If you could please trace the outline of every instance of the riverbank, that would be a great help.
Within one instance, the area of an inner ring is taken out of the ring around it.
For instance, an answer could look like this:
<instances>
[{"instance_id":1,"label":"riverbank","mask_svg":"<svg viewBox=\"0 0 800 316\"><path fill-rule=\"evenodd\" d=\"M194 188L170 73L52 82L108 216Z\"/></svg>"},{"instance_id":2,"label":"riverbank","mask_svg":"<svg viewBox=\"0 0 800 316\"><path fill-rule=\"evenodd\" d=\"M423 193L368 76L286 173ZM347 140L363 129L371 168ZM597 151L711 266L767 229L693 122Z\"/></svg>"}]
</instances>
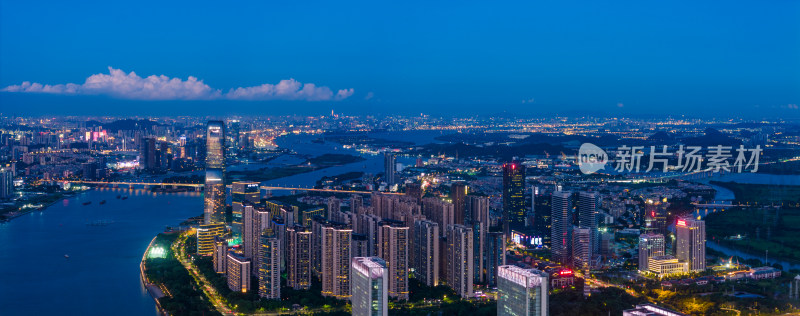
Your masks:
<instances>
[{"instance_id":1,"label":"riverbank","mask_svg":"<svg viewBox=\"0 0 800 316\"><path fill-rule=\"evenodd\" d=\"M48 195L34 199L16 202L14 208L16 210L5 210L0 216L0 223L7 222L11 220L36 211L43 211L57 202L63 199L69 199L87 190L80 191L69 191L44 193Z\"/></svg>"},{"instance_id":2,"label":"riverbank","mask_svg":"<svg viewBox=\"0 0 800 316\"><path fill-rule=\"evenodd\" d=\"M161 305L159 299L165 296L164 291L160 287L160 285L153 284L148 278L146 272L146 267L145 263L148 253L150 253L152 247L157 237L153 237L147 248L143 254L140 265L140 279L143 285L154 300L159 315L168 315Z\"/></svg>"}]
</instances>

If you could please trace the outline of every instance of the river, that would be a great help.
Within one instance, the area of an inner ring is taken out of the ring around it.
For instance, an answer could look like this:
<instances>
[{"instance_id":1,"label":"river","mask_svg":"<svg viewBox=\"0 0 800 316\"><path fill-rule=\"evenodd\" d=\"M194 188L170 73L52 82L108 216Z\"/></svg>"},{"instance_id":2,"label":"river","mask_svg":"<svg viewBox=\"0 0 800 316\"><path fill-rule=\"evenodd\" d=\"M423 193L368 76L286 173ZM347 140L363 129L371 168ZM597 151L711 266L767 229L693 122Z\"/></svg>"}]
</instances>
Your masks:
<instances>
[{"instance_id":1,"label":"river","mask_svg":"<svg viewBox=\"0 0 800 316\"><path fill-rule=\"evenodd\" d=\"M733 192L730 189L707 183L711 181L732 182L755 184L776 185L800 185L800 177L793 175L781 175L750 173L732 173L734 174L716 175L713 177L705 179L702 182L709 185L716 190L715 201L732 201L735 197ZM706 246L711 249L721 252L729 256L738 256L745 259L757 259L763 262L765 258L763 255L757 255L739 250L707 240ZM792 263L783 260L769 259L769 264L778 263L782 265L784 272L793 269L800 269L800 264ZM694 215L699 216L699 212Z\"/></svg>"},{"instance_id":2,"label":"river","mask_svg":"<svg viewBox=\"0 0 800 316\"><path fill-rule=\"evenodd\" d=\"M48 314L89 315L156 315L155 303L139 281L139 264L142 256L151 239L169 225L176 225L189 217L201 215L203 211L201 195L197 193L182 193L156 194L141 190L101 188L58 202L44 210L30 213L0 225L0 315L44 315ZM383 155L362 155L366 160L341 166L333 167L264 182L269 185L297 186L310 187L323 176L358 171L376 174L383 171ZM352 150L345 150L336 142L310 143L317 137L308 135L287 135L276 140L280 147L292 149L299 155L317 156L327 153L359 154ZM408 133L388 132L376 133L376 138L408 140L420 145L435 142L433 138L443 134L437 131L416 131ZM299 162L293 155L271 161L270 166ZM398 157L398 162L406 165L414 162L414 158ZM105 226L86 225L97 221L113 221ZM131 196L128 200L115 199L119 194ZM103 206L98 203L103 200L108 201ZM272 194L287 194L277 191Z\"/></svg>"},{"instance_id":3,"label":"river","mask_svg":"<svg viewBox=\"0 0 800 316\"><path fill-rule=\"evenodd\" d=\"M140 284L138 264L150 240L168 225L176 225L187 218L202 214L202 200L199 193L152 194L143 190L99 189L88 191L72 198L60 201L41 212L36 211L0 225L0 315L53 315L60 314L79 315L102 314L127 315L146 315L156 313L153 300ZM98 221L112 221L107 226L86 225ZM128 200L116 199L119 194L131 196ZM108 201L103 206L98 203L103 200ZM90 201L89 205L81 204Z\"/></svg>"}]
</instances>

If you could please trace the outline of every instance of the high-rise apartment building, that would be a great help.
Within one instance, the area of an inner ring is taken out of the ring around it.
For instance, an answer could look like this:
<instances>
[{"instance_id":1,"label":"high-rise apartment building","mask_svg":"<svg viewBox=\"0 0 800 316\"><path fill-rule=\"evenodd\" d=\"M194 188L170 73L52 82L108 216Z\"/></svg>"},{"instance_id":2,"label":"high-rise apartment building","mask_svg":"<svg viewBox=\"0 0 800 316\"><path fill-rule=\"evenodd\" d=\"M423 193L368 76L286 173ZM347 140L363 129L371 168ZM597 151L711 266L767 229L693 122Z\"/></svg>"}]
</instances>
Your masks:
<instances>
[{"instance_id":1,"label":"high-rise apartment building","mask_svg":"<svg viewBox=\"0 0 800 316\"><path fill-rule=\"evenodd\" d=\"M472 240L473 240L473 232L471 228L463 225L455 225L447 227L446 237L447 243L445 252L447 257L446 264L446 280L449 287L453 289L456 294L463 298L469 298L473 296L473 286L474 268Z\"/></svg>"},{"instance_id":2,"label":"high-rise apartment building","mask_svg":"<svg viewBox=\"0 0 800 316\"><path fill-rule=\"evenodd\" d=\"M462 182L456 182L451 185L450 192L451 201L454 206L454 222L457 224L465 224L465 220L469 216L465 214L466 204L466 199L468 191L468 187L466 183Z\"/></svg>"},{"instance_id":3,"label":"high-rise apartment building","mask_svg":"<svg viewBox=\"0 0 800 316\"><path fill-rule=\"evenodd\" d=\"M245 293L251 290L251 261L233 252L229 252L227 256L228 259L227 264L227 274L226 272L228 286L232 291Z\"/></svg>"},{"instance_id":4,"label":"high-rise apartment building","mask_svg":"<svg viewBox=\"0 0 800 316\"><path fill-rule=\"evenodd\" d=\"M213 264L214 269L216 273L226 273L227 256L228 250L228 245L227 241L219 236L214 236L214 250L212 258Z\"/></svg>"},{"instance_id":5,"label":"high-rise apartment building","mask_svg":"<svg viewBox=\"0 0 800 316\"><path fill-rule=\"evenodd\" d=\"M287 268L287 285L295 289L309 289L311 284L311 232L307 227L297 225L287 228L286 254Z\"/></svg>"},{"instance_id":6,"label":"high-rise apartment building","mask_svg":"<svg viewBox=\"0 0 800 316\"><path fill-rule=\"evenodd\" d=\"M472 227L474 240L473 239L474 269L474 282L479 283L485 282L486 267L485 266L487 259L487 236L489 228L489 198L482 196L467 196L465 200L465 225Z\"/></svg>"},{"instance_id":7,"label":"high-rise apartment building","mask_svg":"<svg viewBox=\"0 0 800 316\"><path fill-rule=\"evenodd\" d=\"M393 185L397 183L396 161L396 157L394 153L385 152L384 155L384 177L385 181L389 186Z\"/></svg>"},{"instance_id":8,"label":"high-rise apartment building","mask_svg":"<svg viewBox=\"0 0 800 316\"><path fill-rule=\"evenodd\" d=\"M346 299L350 297L350 278L351 240L352 230L350 227L336 223L330 223L326 222L321 227L321 267L322 295L334 297L338 299Z\"/></svg>"},{"instance_id":9,"label":"high-rise apartment building","mask_svg":"<svg viewBox=\"0 0 800 316\"><path fill-rule=\"evenodd\" d=\"M491 232L487 234L486 244L486 251L484 268L485 270L483 279L486 284L491 285L497 285L497 279L498 267L506 265L505 254L505 239L502 232Z\"/></svg>"},{"instance_id":10,"label":"high-rise apartment building","mask_svg":"<svg viewBox=\"0 0 800 316\"><path fill-rule=\"evenodd\" d=\"M703 271L706 269L705 250L706 235L705 230L705 221L699 220L689 217L685 217L677 219L676 226L676 237L677 245L675 254L678 259L687 262L689 271Z\"/></svg>"},{"instance_id":11,"label":"high-rise apartment building","mask_svg":"<svg viewBox=\"0 0 800 316\"><path fill-rule=\"evenodd\" d=\"M351 300L352 308L352 315L357 316L388 316L388 275L386 262L382 259L378 257L354 257L352 260Z\"/></svg>"},{"instance_id":12,"label":"high-rise apartment building","mask_svg":"<svg viewBox=\"0 0 800 316\"><path fill-rule=\"evenodd\" d=\"M259 284L258 287L258 293L261 298L276 300L280 300L280 274L281 248L279 239L273 234L263 234L260 238L260 245L258 253L259 260L258 275Z\"/></svg>"},{"instance_id":13,"label":"high-rise apartment building","mask_svg":"<svg viewBox=\"0 0 800 316\"><path fill-rule=\"evenodd\" d=\"M438 285L440 276L439 266L440 246L439 242L440 232L440 228L437 223L429 220L418 220L415 222L414 235L414 263L413 265L415 276L420 282L432 287Z\"/></svg>"},{"instance_id":14,"label":"high-rise apartment building","mask_svg":"<svg viewBox=\"0 0 800 316\"><path fill-rule=\"evenodd\" d=\"M409 227L404 226L403 222L385 220L380 225L378 237L379 245L378 250L378 256L386 260L388 280L388 292L391 297L404 300L408 300L409 296L408 281L408 274L409 266L408 262L409 254Z\"/></svg>"},{"instance_id":15,"label":"high-rise apartment building","mask_svg":"<svg viewBox=\"0 0 800 316\"><path fill-rule=\"evenodd\" d=\"M498 268L498 289L497 312L497 316L544 316L549 315L548 292L548 277L546 273L535 269L524 269L516 266L506 265Z\"/></svg>"}]
</instances>

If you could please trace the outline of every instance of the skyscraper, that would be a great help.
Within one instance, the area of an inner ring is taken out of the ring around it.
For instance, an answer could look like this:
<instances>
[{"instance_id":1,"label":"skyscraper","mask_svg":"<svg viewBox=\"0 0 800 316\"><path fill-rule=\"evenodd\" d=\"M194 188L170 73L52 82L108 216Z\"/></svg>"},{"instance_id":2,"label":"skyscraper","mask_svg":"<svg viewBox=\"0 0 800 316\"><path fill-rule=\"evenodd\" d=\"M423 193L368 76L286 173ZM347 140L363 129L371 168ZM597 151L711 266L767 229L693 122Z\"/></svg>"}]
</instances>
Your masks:
<instances>
[{"instance_id":1,"label":"skyscraper","mask_svg":"<svg viewBox=\"0 0 800 316\"><path fill-rule=\"evenodd\" d=\"M510 265L498 267L498 289L497 316L544 316L549 315L548 296L548 277L546 273L535 269L523 269L519 267Z\"/></svg>"},{"instance_id":2,"label":"skyscraper","mask_svg":"<svg viewBox=\"0 0 800 316\"><path fill-rule=\"evenodd\" d=\"M243 217L243 227L242 250L245 257L248 258L253 259L254 263L253 268L255 273L257 271L259 260L258 253L260 246L260 239L265 229L269 228L270 219L270 212L265 209L262 205L253 205L245 201Z\"/></svg>"},{"instance_id":3,"label":"skyscraper","mask_svg":"<svg viewBox=\"0 0 800 316\"><path fill-rule=\"evenodd\" d=\"M648 263L650 258L652 257L665 255L665 243L664 236L656 233L647 233L639 236L638 254L639 256L639 266L638 270L641 272L645 272L649 271Z\"/></svg>"},{"instance_id":4,"label":"skyscraper","mask_svg":"<svg viewBox=\"0 0 800 316\"><path fill-rule=\"evenodd\" d=\"M570 252L571 241L569 233L572 226L571 213L572 206L571 197L571 192L565 191L557 191L552 194L551 203L551 245L552 259L557 262L564 264L568 264L572 262Z\"/></svg>"},{"instance_id":5,"label":"skyscraper","mask_svg":"<svg viewBox=\"0 0 800 316\"><path fill-rule=\"evenodd\" d=\"M394 154L387 151L384 155L384 174L385 182L390 186L396 184L397 180L396 169L396 158Z\"/></svg>"},{"instance_id":6,"label":"skyscraper","mask_svg":"<svg viewBox=\"0 0 800 316\"><path fill-rule=\"evenodd\" d=\"M440 232L440 228L438 224L429 220L415 220L414 237L414 262L413 266L416 278L421 282L429 286L437 286L439 283L439 276L440 246L439 242Z\"/></svg>"},{"instance_id":7,"label":"skyscraper","mask_svg":"<svg viewBox=\"0 0 800 316\"><path fill-rule=\"evenodd\" d=\"M572 267L579 270L586 271L592 268L591 263L591 245L590 241L591 237L591 229L575 226L572 230L572 254L573 256Z\"/></svg>"},{"instance_id":8,"label":"skyscraper","mask_svg":"<svg viewBox=\"0 0 800 316\"><path fill-rule=\"evenodd\" d=\"M456 182L451 185L450 195L452 202L454 206L454 222L457 224L465 224L465 220L470 216L465 214L466 204L466 199L468 191L468 186L463 182Z\"/></svg>"},{"instance_id":9,"label":"skyscraper","mask_svg":"<svg viewBox=\"0 0 800 316\"><path fill-rule=\"evenodd\" d=\"M409 238L409 227L405 227L403 222L395 221L383 221L380 227L378 236L379 244L379 257L383 258L386 262L388 279L388 292L390 297L406 300L409 298L408 282L408 266L409 250L408 244Z\"/></svg>"},{"instance_id":10,"label":"skyscraper","mask_svg":"<svg viewBox=\"0 0 800 316\"><path fill-rule=\"evenodd\" d=\"M645 230L666 236L668 232L667 229L667 205L666 200L657 200L649 199L645 201Z\"/></svg>"},{"instance_id":11,"label":"skyscraper","mask_svg":"<svg viewBox=\"0 0 800 316\"><path fill-rule=\"evenodd\" d=\"M578 226L584 228L590 229L590 244L591 242L590 256L592 257L599 253L599 233L597 225L597 209L598 197L595 192L578 192Z\"/></svg>"},{"instance_id":12,"label":"skyscraper","mask_svg":"<svg viewBox=\"0 0 800 316\"><path fill-rule=\"evenodd\" d=\"M218 273L226 273L227 254L228 250L228 244L226 240L218 236L214 236L214 244L215 246L212 258L214 270Z\"/></svg>"},{"instance_id":13,"label":"skyscraper","mask_svg":"<svg viewBox=\"0 0 800 316\"><path fill-rule=\"evenodd\" d=\"M503 205L504 231L509 237L511 230L524 228L526 211L525 206L525 167L518 162L511 162L503 165Z\"/></svg>"},{"instance_id":14,"label":"skyscraper","mask_svg":"<svg viewBox=\"0 0 800 316\"><path fill-rule=\"evenodd\" d=\"M354 257L352 260L351 300L352 306L352 315L357 316L388 316L388 278L386 262L382 259L377 257Z\"/></svg>"},{"instance_id":15,"label":"skyscraper","mask_svg":"<svg viewBox=\"0 0 800 316\"><path fill-rule=\"evenodd\" d=\"M14 192L13 177L13 171L8 168L0 168L0 199L7 199L12 197Z\"/></svg>"},{"instance_id":16,"label":"skyscraper","mask_svg":"<svg viewBox=\"0 0 800 316\"><path fill-rule=\"evenodd\" d=\"M287 285L295 289L309 289L311 284L311 232L304 226L297 225L287 228L286 256L287 266Z\"/></svg>"},{"instance_id":17,"label":"skyscraper","mask_svg":"<svg viewBox=\"0 0 800 316\"><path fill-rule=\"evenodd\" d=\"M463 225L452 225L447 228L447 247L446 251L447 259L446 263L447 283L456 293L463 298L469 298L473 296L473 286L474 268L472 240L473 240L473 232L471 228Z\"/></svg>"},{"instance_id":18,"label":"skyscraper","mask_svg":"<svg viewBox=\"0 0 800 316\"><path fill-rule=\"evenodd\" d=\"M489 198L481 196L467 196L465 200L465 224L473 228L474 269L474 282L485 282L486 267L485 269L487 250L487 237L489 226Z\"/></svg>"},{"instance_id":19,"label":"skyscraper","mask_svg":"<svg viewBox=\"0 0 800 316\"><path fill-rule=\"evenodd\" d=\"M678 218L676 225L677 245L676 255L677 259L687 262L689 271L703 271L706 269L705 254L705 244L706 240L705 225L704 221L694 219L690 217Z\"/></svg>"},{"instance_id":20,"label":"skyscraper","mask_svg":"<svg viewBox=\"0 0 800 316\"><path fill-rule=\"evenodd\" d=\"M233 237L238 239L242 239L243 223L244 202L249 202L253 204L256 204L260 202L259 184L256 182L233 182L231 187L232 199L232 222L231 229Z\"/></svg>"},{"instance_id":21,"label":"skyscraper","mask_svg":"<svg viewBox=\"0 0 800 316\"><path fill-rule=\"evenodd\" d=\"M258 293L261 298L277 300L280 300L280 267L281 251L280 242L274 234L266 234L260 235L260 245L258 253L259 258L258 263L259 264L258 271L259 286Z\"/></svg>"},{"instance_id":22,"label":"skyscraper","mask_svg":"<svg viewBox=\"0 0 800 316\"><path fill-rule=\"evenodd\" d=\"M205 224L217 224L225 222L225 197L226 193L224 173L225 171L225 130L223 121L209 121L207 126L206 141L207 152L206 155L206 173L204 199L205 208L204 215Z\"/></svg>"},{"instance_id":23,"label":"skyscraper","mask_svg":"<svg viewBox=\"0 0 800 316\"><path fill-rule=\"evenodd\" d=\"M346 299L350 297L350 279L351 239L352 229L346 226L335 223L325 223L321 228L321 268L322 296L332 296L338 299Z\"/></svg>"},{"instance_id":24,"label":"skyscraper","mask_svg":"<svg viewBox=\"0 0 800 316\"><path fill-rule=\"evenodd\" d=\"M484 268L485 270L483 280L489 285L497 285L497 279L498 267L502 266L506 264L505 257L505 239L502 232L491 232L487 234L486 245L486 251Z\"/></svg>"}]
</instances>

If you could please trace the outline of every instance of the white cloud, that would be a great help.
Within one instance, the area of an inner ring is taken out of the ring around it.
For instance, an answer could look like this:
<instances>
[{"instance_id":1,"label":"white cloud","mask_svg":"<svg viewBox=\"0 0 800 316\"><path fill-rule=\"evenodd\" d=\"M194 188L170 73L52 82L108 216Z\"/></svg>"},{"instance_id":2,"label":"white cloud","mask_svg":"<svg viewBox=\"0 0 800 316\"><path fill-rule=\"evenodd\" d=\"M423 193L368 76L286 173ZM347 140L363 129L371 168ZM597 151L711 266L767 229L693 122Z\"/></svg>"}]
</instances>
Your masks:
<instances>
[{"instance_id":1,"label":"white cloud","mask_svg":"<svg viewBox=\"0 0 800 316\"><path fill-rule=\"evenodd\" d=\"M343 100L355 93L353 89L338 90L335 95L329 87L319 87L312 83L302 83L293 79L283 80L276 84L263 84L259 86L234 88L225 93L211 87L194 77L190 76L185 80L178 78L171 78L163 75L157 76L153 75L143 78L133 72L127 73L121 70L109 67L109 73L91 75L82 85L73 83L52 85L45 85L38 83L24 82L19 85L12 85L4 88L0 91L28 93L43 93L77 95L107 95L119 98L142 100L202 100L221 99L244 100L301 100L310 101Z\"/></svg>"},{"instance_id":2,"label":"white cloud","mask_svg":"<svg viewBox=\"0 0 800 316\"><path fill-rule=\"evenodd\" d=\"M364 98L365 100L369 100L373 98L374 97L374 93L370 91L371 92L368 92Z\"/></svg>"}]
</instances>

